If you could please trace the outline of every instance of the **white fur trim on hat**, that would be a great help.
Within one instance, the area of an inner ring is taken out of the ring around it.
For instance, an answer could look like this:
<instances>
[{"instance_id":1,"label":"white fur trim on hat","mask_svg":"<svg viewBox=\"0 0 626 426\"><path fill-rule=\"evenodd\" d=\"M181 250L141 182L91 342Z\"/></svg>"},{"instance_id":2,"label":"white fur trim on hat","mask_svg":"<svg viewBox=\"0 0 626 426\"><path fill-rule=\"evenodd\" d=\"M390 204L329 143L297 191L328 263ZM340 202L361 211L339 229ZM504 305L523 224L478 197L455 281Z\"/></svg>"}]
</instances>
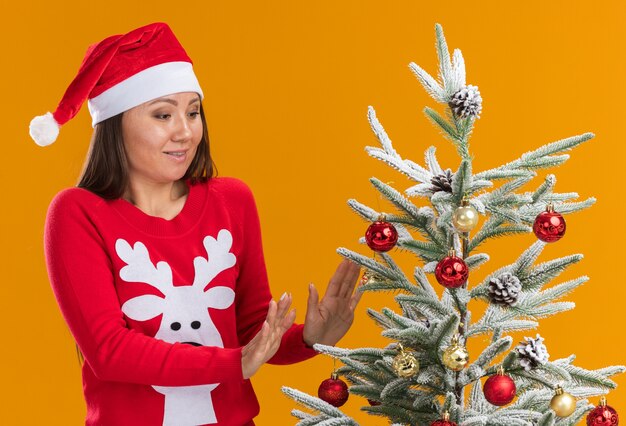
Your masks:
<instances>
[{"instance_id":1,"label":"white fur trim on hat","mask_svg":"<svg viewBox=\"0 0 626 426\"><path fill-rule=\"evenodd\" d=\"M143 103L160 97L176 93L187 92L197 92L203 99L203 94L190 62L168 62L148 68L126 79L93 98L89 99L88 104L89 110L92 117L92 127L98 123L130 109Z\"/></svg>"},{"instance_id":2,"label":"white fur trim on hat","mask_svg":"<svg viewBox=\"0 0 626 426\"><path fill-rule=\"evenodd\" d=\"M47 146L53 143L58 138L60 127L50 112L49 112L41 116L38 116L32 119L29 126L29 133L32 139L40 146Z\"/></svg>"}]
</instances>

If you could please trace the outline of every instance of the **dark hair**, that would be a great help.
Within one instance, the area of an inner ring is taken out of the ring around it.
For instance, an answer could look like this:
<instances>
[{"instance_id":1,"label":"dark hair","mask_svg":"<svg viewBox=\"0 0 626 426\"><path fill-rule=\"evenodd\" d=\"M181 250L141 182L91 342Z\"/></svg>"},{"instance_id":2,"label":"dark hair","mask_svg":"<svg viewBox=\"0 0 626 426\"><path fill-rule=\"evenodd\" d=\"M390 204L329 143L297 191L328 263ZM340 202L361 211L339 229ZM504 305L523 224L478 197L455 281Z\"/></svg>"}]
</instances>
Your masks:
<instances>
[{"instance_id":1,"label":"dark hair","mask_svg":"<svg viewBox=\"0 0 626 426\"><path fill-rule=\"evenodd\" d=\"M122 197L128 185L128 164L123 141L122 124L123 112L97 124L95 128L83 169L77 186L88 190L106 199L114 199ZM189 179L192 184L204 182L217 175L217 170L211 158L207 126L204 111L201 104L200 115L203 126L203 134L195 155L183 178Z\"/></svg>"}]
</instances>

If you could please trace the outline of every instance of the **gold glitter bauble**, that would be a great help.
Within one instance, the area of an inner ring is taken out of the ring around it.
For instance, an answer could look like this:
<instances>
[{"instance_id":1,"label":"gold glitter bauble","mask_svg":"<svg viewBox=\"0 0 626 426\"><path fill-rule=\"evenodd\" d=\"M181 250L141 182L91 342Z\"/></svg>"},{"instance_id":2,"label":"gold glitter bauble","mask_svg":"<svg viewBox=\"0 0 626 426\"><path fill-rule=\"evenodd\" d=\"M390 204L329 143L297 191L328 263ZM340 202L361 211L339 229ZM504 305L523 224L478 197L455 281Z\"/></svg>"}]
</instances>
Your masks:
<instances>
[{"instance_id":1,"label":"gold glitter bauble","mask_svg":"<svg viewBox=\"0 0 626 426\"><path fill-rule=\"evenodd\" d=\"M442 357L444 365L448 368L455 371L461 371L468 364L469 360L469 354L466 348L458 342L458 338L454 337L452 341L450 346L445 349Z\"/></svg>"},{"instance_id":2,"label":"gold glitter bauble","mask_svg":"<svg viewBox=\"0 0 626 426\"><path fill-rule=\"evenodd\" d=\"M570 394L566 392L558 385L555 391L555 395L550 402L550 406L557 416L562 417L567 417L571 415L576 409L576 398Z\"/></svg>"},{"instance_id":3,"label":"gold glitter bauble","mask_svg":"<svg viewBox=\"0 0 626 426\"><path fill-rule=\"evenodd\" d=\"M393 361L392 366L396 374L400 377L409 378L413 376L418 372L419 368L419 363L416 358L412 355L404 351L400 344L400 353L394 357Z\"/></svg>"},{"instance_id":4,"label":"gold glitter bauble","mask_svg":"<svg viewBox=\"0 0 626 426\"><path fill-rule=\"evenodd\" d=\"M362 276L360 283L361 285L372 284L388 284L389 280L385 277L375 272L373 272L368 270L367 269Z\"/></svg>"}]
</instances>

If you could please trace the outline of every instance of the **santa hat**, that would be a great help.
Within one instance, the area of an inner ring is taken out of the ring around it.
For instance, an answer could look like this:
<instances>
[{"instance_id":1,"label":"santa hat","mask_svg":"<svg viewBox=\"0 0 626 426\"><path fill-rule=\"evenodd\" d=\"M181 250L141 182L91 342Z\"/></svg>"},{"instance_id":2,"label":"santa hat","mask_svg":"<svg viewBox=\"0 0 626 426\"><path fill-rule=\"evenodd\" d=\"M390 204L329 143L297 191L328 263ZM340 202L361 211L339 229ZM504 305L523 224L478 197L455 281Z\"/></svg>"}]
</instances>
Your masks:
<instances>
[{"instance_id":1,"label":"santa hat","mask_svg":"<svg viewBox=\"0 0 626 426\"><path fill-rule=\"evenodd\" d=\"M55 111L33 119L30 124L30 135L38 145L45 146L54 142L58 136L60 127L71 119L77 114L85 100L87 100L93 126L100 122L148 101L170 94L184 92L195 92L204 97L192 67L192 62L168 26L163 23L153 23L124 34L111 36L96 44L90 46L76 76L67 89Z\"/></svg>"}]
</instances>

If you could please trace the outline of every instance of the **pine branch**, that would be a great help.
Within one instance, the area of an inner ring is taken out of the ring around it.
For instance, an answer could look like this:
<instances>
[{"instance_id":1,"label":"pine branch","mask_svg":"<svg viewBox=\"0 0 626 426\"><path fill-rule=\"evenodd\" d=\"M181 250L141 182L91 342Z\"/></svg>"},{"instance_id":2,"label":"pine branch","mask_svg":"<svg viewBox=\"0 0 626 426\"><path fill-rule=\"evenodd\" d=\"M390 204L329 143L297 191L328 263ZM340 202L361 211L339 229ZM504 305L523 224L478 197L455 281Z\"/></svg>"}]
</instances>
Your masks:
<instances>
[{"instance_id":1,"label":"pine branch","mask_svg":"<svg viewBox=\"0 0 626 426\"><path fill-rule=\"evenodd\" d=\"M531 169L550 167L555 166L554 161L557 161L558 165L567 160L566 156L553 155L571 150L578 145L594 137L593 133L584 133L586 134L571 137L542 146L536 150L525 153L518 159L508 163L498 168L500 170ZM553 156L551 161L549 156Z\"/></svg>"},{"instance_id":2,"label":"pine branch","mask_svg":"<svg viewBox=\"0 0 626 426\"><path fill-rule=\"evenodd\" d=\"M545 247L546 243L540 241L536 241L524 252L512 266L511 273L519 277L527 273L531 269L533 264L539 256Z\"/></svg>"},{"instance_id":3,"label":"pine branch","mask_svg":"<svg viewBox=\"0 0 626 426\"><path fill-rule=\"evenodd\" d=\"M423 111L427 118L436 126L440 129L444 137L451 141L456 147L458 152L461 153L462 152L461 143L462 140L460 135L457 133L457 129L444 118L439 115L436 111L429 107L425 107Z\"/></svg>"},{"instance_id":4,"label":"pine branch","mask_svg":"<svg viewBox=\"0 0 626 426\"><path fill-rule=\"evenodd\" d=\"M538 420L537 426L554 426L555 424L555 413L551 410L547 412Z\"/></svg>"},{"instance_id":5,"label":"pine branch","mask_svg":"<svg viewBox=\"0 0 626 426\"><path fill-rule=\"evenodd\" d=\"M382 400L395 397L401 397L404 391L405 393L410 386L411 386L411 382L405 378L400 377L391 381L386 385L381 393Z\"/></svg>"},{"instance_id":6,"label":"pine branch","mask_svg":"<svg viewBox=\"0 0 626 426\"><path fill-rule=\"evenodd\" d=\"M439 71L444 90L446 102L456 91L454 85L453 70L447 43L441 25L437 24L435 25L436 35L436 49L439 62Z\"/></svg>"},{"instance_id":7,"label":"pine branch","mask_svg":"<svg viewBox=\"0 0 626 426\"><path fill-rule=\"evenodd\" d=\"M433 261L437 261L447 254L447 250L444 250L443 248L432 243L424 242L417 240L398 240L397 247L409 251L417 256L425 263Z\"/></svg>"},{"instance_id":8,"label":"pine branch","mask_svg":"<svg viewBox=\"0 0 626 426\"><path fill-rule=\"evenodd\" d=\"M469 408L477 412L485 414L489 414L495 411L496 407L490 404L485 398L480 381L476 381L471 385Z\"/></svg>"},{"instance_id":9,"label":"pine branch","mask_svg":"<svg viewBox=\"0 0 626 426\"><path fill-rule=\"evenodd\" d=\"M482 320L470 326L467 336L471 337L492 332L495 330L510 332L529 330L535 329L539 325L536 321L526 320L509 320L503 321L496 318L490 321L484 321Z\"/></svg>"},{"instance_id":10,"label":"pine branch","mask_svg":"<svg viewBox=\"0 0 626 426\"><path fill-rule=\"evenodd\" d=\"M467 159L463 159L459 167L454 176L452 184L453 202L456 206L460 205L462 200L465 195L471 184L472 178L472 170L471 161Z\"/></svg>"},{"instance_id":11,"label":"pine branch","mask_svg":"<svg viewBox=\"0 0 626 426\"><path fill-rule=\"evenodd\" d=\"M530 175L528 174L535 176L536 174L530 171L517 169L508 169L494 168L478 173L474 175L474 179L479 180L489 180L489 181L505 179L514 179L524 177Z\"/></svg>"},{"instance_id":12,"label":"pine branch","mask_svg":"<svg viewBox=\"0 0 626 426\"><path fill-rule=\"evenodd\" d=\"M362 255L345 248L341 247L337 249L337 253L343 257L363 266L368 269L375 272L380 275L391 280L409 282L405 276L400 272L398 272L385 266L373 259Z\"/></svg>"},{"instance_id":13,"label":"pine branch","mask_svg":"<svg viewBox=\"0 0 626 426\"><path fill-rule=\"evenodd\" d=\"M381 291L385 292L394 291L404 291L408 292L415 293L420 290L414 286L406 283L402 281L376 281L360 285L357 291L366 292L374 292Z\"/></svg>"},{"instance_id":14,"label":"pine branch","mask_svg":"<svg viewBox=\"0 0 626 426\"><path fill-rule=\"evenodd\" d=\"M586 400L578 401L577 408L573 414L566 418L560 420L562 421L557 422L557 425L575 426L579 424L579 423L586 414L594 408L594 406L589 404Z\"/></svg>"},{"instance_id":15,"label":"pine branch","mask_svg":"<svg viewBox=\"0 0 626 426\"><path fill-rule=\"evenodd\" d=\"M585 134L574 136L544 145L537 149L526 153L521 156L521 162L538 159L550 155L557 154L568 151L581 144L589 140L595 136L593 133L585 133Z\"/></svg>"},{"instance_id":16,"label":"pine branch","mask_svg":"<svg viewBox=\"0 0 626 426\"><path fill-rule=\"evenodd\" d=\"M439 359L440 350L444 347L444 342L449 342L452 336L458 329L459 317L455 314L449 316L434 326L432 332L432 341L431 350L434 359Z\"/></svg>"},{"instance_id":17,"label":"pine branch","mask_svg":"<svg viewBox=\"0 0 626 426\"><path fill-rule=\"evenodd\" d=\"M425 152L425 162L429 169L432 174L436 176L443 174L444 172L438 161L436 157L436 149L434 146L430 146Z\"/></svg>"},{"instance_id":18,"label":"pine branch","mask_svg":"<svg viewBox=\"0 0 626 426\"><path fill-rule=\"evenodd\" d=\"M404 295L400 294L395 297L395 300L399 303L411 303L415 305L417 309L430 318L443 318L453 314L453 310L445 306L439 299L424 295Z\"/></svg>"},{"instance_id":19,"label":"pine branch","mask_svg":"<svg viewBox=\"0 0 626 426\"><path fill-rule=\"evenodd\" d=\"M488 261L489 261L489 257L488 255L483 253L479 253L479 254L472 255L464 259L465 262L470 270L472 270L476 269Z\"/></svg>"},{"instance_id":20,"label":"pine branch","mask_svg":"<svg viewBox=\"0 0 626 426\"><path fill-rule=\"evenodd\" d=\"M299 403L326 415L330 417L343 418L347 418L341 411L322 400L311 396L303 392L284 386L281 389L285 394ZM359 426L354 420L352 424Z\"/></svg>"},{"instance_id":21,"label":"pine branch","mask_svg":"<svg viewBox=\"0 0 626 426\"><path fill-rule=\"evenodd\" d=\"M544 182L538 187L532 195L532 203L536 203L546 195L551 193L556 183L556 178L553 174L549 174L546 178Z\"/></svg>"},{"instance_id":22,"label":"pine branch","mask_svg":"<svg viewBox=\"0 0 626 426\"><path fill-rule=\"evenodd\" d=\"M417 207L406 198L399 192L389 185L384 183L376 178L371 178L370 181L375 188L387 199L392 202L395 206L402 210L411 217L415 218L415 219L419 218L419 212Z\"/></svg>"},{"instance_id":23,"label":"pine branch","mask_svg":"<svg viewBox=\"0 0 626 426\"><path fill-rule=\"evenodd\" d=\"M409 67L429 95L436 101L441 103L445 103L446 101L444 90L441 86L436 80L420 67L412 61L409 65Z\"/></svg>"},{"instance_id":24,"label":"pine branch","mask_svg":"<svg viewBox=\"0 0 626 426\"><path fill-rule=\"evenodd\" d=\"M372 319L381 327L385 330L392 329L395 327L395 324L382 314L377 312L374 310L370 308L368 308L366 312L368 316Z\"/></svg>"},{"instance_id":25,"label":"pine branch","mask_svg":"<svg viewBox=\"0 0 626 426\"><path fill-rule=\"evenodd\" d=\"M491 363L492 363L495 358L511 347L513 340L511 336L506 336L499 339L495 342L488 346L480 355L477 359L471 366L476 366L483 369Z\"/></svg>"},{"instance_id":26,"label":"pine branch","mask_svg":"<svg viewBox=\"0 0 626 426\"><path fill-rule=\"evenodd\" d=\"M414 271L414 277L416 282L425 293L432 298L438 299L438 296L434 289L430 283L423 269L418 267L416 267Z\"/></svg>"},{"instance_id":27,"label":"pine branch","mask_svg":"<svg viewBox=\"0 0 626 426\"><path fill-rule=\"evenodd\" d=\"M530 296L532 304L536 305L540 305L551 301L556 300L568 294L589 280L588 276L583 276L578 278L577 278L552 287L539 293Z\"/></svg>"},{"instance_id":28,"label":"pine branch","mask_svg":"<svg viewBox=\"0 0 626 426\"><path fill-rule=\"evenodd\" d=\"M466 84L466 74L464 58L460 49L455 49L453 53L452 64L453 71L454 77L454 82L455 92L467 85Z\"/></svg>"},{"instance_id":29,"label":"pine branch","mask_svg":"<svg viewBox=\"0 0 626 426\"><path fill-rule=\"evenodd\" d=\"M570 266L581 261L583 257L580 253L574 255L566 256L542 263L533 268L525 273L521 272L518 276L522 284L523 290L527 292L539 290L545 284L559 275Z\"/></svg>"},{"instance_id":30,"label":"pine branch","mask_svg":"<svg viewBox=\"0 0 626 426\"><path fill-rule=\"evenodd\" d=\"M577 386L586 386L597 387L605 389L614 389L618 386L616 383L605 376L595 371L586 370L580 367L569 364L559 365L571 375L572 379L571 383L575 384Z\"/></svg>"},{"instance_id":31,"label":"pine branch","mask_svg":"<svg viewBox=\"0 0 626 426\"><path fill-rule=\"evenodd\" d=\"M513 235L532 232L532 227L520 224L518 225L502 225L496 226L491 229L485 229L484 227L479 231L476 234L470 241L468 248L470 252L474 250L481 244L489 239L493 239ZM494 218L490 218L497 222L502 223L503 221Z\"/></svg>"},{"instance_id":32,"label":"pine branch","mask_svg":"<svg viewBox=\"0 0 626 426\"><path fill-rule=\"evenodd\" d=\"M371 208L366 206L354 199L349 199L347 203L350 208L363 219L369 222L373 222L378 218L380 214Z\"/></svg>"}]
</instances>

